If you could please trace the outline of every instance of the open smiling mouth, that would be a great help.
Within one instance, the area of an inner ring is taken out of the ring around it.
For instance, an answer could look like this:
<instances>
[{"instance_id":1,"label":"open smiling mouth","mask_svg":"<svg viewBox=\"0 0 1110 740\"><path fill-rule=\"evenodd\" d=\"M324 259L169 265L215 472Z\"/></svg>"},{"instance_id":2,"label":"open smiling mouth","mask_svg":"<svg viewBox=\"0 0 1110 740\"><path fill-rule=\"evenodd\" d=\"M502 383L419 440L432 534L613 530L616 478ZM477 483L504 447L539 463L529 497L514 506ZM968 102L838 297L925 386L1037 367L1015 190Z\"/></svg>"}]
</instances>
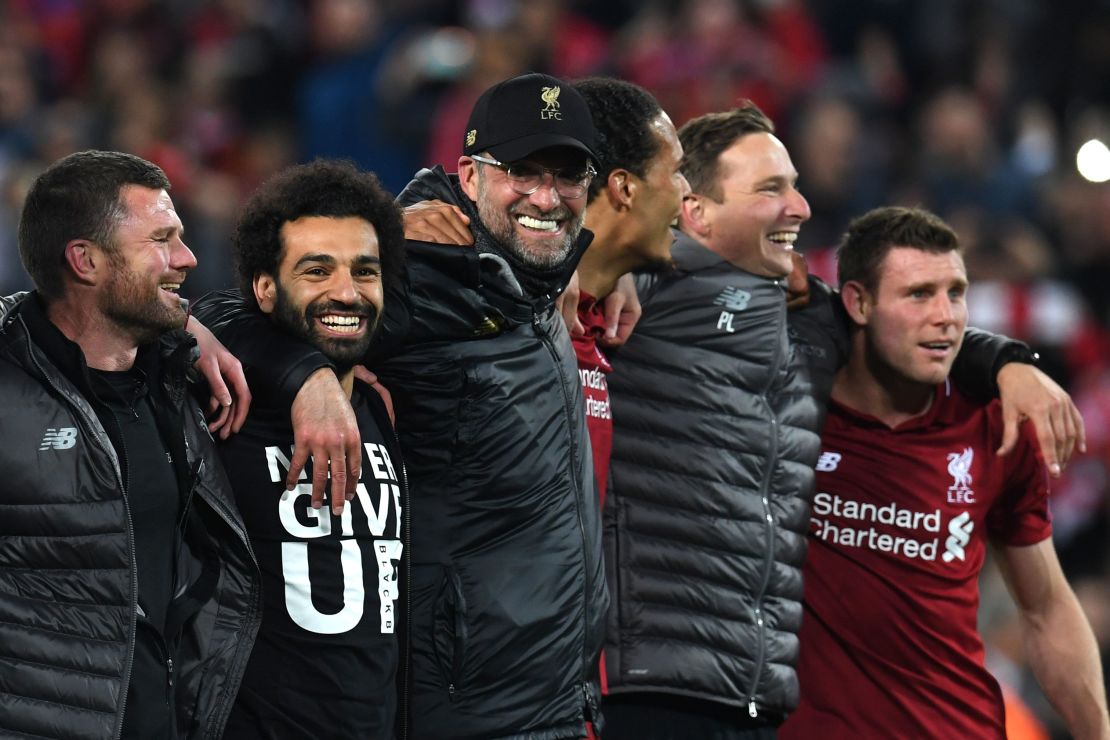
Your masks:
<instances>
[{"instance_id":1,"label":"open smiling mouth","mask_svg":"<svg viewBox=\"0 0 1110 740\"><path fill-rule=\"evenodd\" d=\"M798 232L782 231L784 232L775 232L767 235L768 240L787 249L792 249L798 237Z\"/></svg>"},{"instance_id":2,"label":"open smiling mouth","mask_svg":"<svg viewBox=\"0 0 1110 740\"><path fill-rule=\"evenodd\" d=\"M541 218L520 214L514 217L520 225L530 230L551 233L555 232L559 229L560 221L555 219Z\"/></svg>"},{"instance_id":3,"label":"open smiling mouth","mask_svg":"<svg viewBox=\"0 0 1110 740\"><path fill-rule=\"evenodd\" d=\"M175 295L176 296L179 292L181 286L181 282L159 282L159 288L164 291Z\"/></svg>"},{"instance_id":4,"label":"open smiling mouth","mask_svg":"<svg viewBox=\"0 0 1110 740\"><path fill-rule=\"evenodd\" d=\"M946 354L952 349L954 343L946 341L937 341L935 342L927 342L919 344L919 346L931 353Z\"/></svg>"},{"instance_id":5,"label":"open smiling mouth","mask_svg":"<svg viewBox=\"0 0 1110 740\"><path fill-rule=\"evenodd\" d=\"M316 320L330 332L335 334L346 335L353 335L359 333L364 324L365 317L346 315L326 314L321 316L316 317Z\"/></svg>"}]
</instances>

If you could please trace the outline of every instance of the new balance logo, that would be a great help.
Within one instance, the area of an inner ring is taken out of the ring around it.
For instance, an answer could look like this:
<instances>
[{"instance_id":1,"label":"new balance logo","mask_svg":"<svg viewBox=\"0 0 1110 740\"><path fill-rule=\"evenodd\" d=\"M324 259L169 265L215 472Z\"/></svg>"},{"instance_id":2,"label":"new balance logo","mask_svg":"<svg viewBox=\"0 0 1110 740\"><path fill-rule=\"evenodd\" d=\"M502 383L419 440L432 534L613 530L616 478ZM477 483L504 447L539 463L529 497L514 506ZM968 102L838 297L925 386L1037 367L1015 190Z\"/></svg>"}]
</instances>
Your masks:
<instances>
[{"instance_id":1,"label":"new balance logo","mask_svg":"<svg viewBox=\"0 0 1110 740\"><path fill-rule=\"evenodd\" d=\"M965 548L969 543L974 526L974 522L970 521L970 512L964 511L949 523L949 534L945 544L946 550L942 556L944 562L949 563L956 559L965 561Z\"/></svg>"},{"instance_id":2,"label":"new balance logo","mask_svg":"<svg viewBox=\"0 0 1110 740\"><path fill-rule=\"evenodd\" d=\"M746 309L751 298L751 293L732 286L728 286L721 291L714 301L714 304L723 306L729 311L742 311Z\"/></svg>"},{"instance_id":3,"label":"new balance logo","mask_svg":"<svg viewBox=\"0 0 1110 740\"><path fill-rule=\"evenodd\" d=\"M77 428L64 427L66 428L48 428L40 444L39 451L52 449L59 450L73 448L76 444Z\"/></svg>"},{"instance_id":4,"label":"new balance logo","mask_svg":"<svg viewBox=\"0 0 1110 740\"><path fill-rule=\"evenodd\" d=\"M831 472L836 470L842 457L841 453L829 452L822 452L820 457L815 466L816 470L822 472Z\"/></svg>"}]
</instances>

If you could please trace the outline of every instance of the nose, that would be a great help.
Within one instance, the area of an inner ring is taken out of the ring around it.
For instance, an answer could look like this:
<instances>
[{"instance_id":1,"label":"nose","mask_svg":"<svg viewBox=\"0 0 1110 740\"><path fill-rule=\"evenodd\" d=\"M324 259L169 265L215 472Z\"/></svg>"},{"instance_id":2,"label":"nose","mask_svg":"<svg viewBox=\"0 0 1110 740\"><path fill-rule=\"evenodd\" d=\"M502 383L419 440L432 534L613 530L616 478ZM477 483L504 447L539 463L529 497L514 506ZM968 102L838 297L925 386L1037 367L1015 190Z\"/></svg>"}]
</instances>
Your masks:
<instances>
[{"instance_id":1,"label":"nose","mask_svg":"<svg viewBox=\"0 0 1110 740\"><path fill-rule=\"evenodd\" d=\"M955 323L957 319L957 315L956 308L952 299L946 292L940 292L933 302L934 319L937 324L945 325Z\"/></svg>"},{"instance_id":2,"label":"nose","mask_svg":"<svg viewBox=\"0 0 1110 740\"><path fill-rule=\"evenodd\" d=\"M194 254L182 240L177 239L172 253L170 265L173 269L181 271L187 271L197 267L197 261Z\"/></svg>"},{"instance_id":3,"label":"nose","mask_svg":"<svg viewBox=\"0 0 1110 740\"><path fill-rule=\"evenodd\" d=\"M529 202L544 212L552 210L559 205L561 198L555 188L554 174L544 171L543 180L538 189L529 196Z\"/></svg>"},{"instance_id":4,"label":"nose","mask_svg":"<svg viewBox=\"0 0 1110 740\"><path fill-rule=\"evenodd\" d=\"M677 175L679 183L679 196L678 200L680 205L686 197L692 193L692 189L687 179L683 173L679 172Z\"/></svg>"},{"instance_id":5,"label":"nose","mask_svg":"<svg viewBox=\"0 0 1110 740\"><path fill-rule=\"evenodd\" d=\"M328 298L334 301L345 304L353 304L359 301L359 294L354 277L349 271L343 270L337 270L333 275L328 286Z\"/></svg>"},{"instance_id":6,"label":"nose","mask_svg":"<svg viewBox=\"0 0 1110 740\"><path fill-rule=\"evenodd\" d=\"M807 201L800 191L795 188L791 187L788 197L787 208L787 215L801 223L808 221L811 216L811 209Z\"/></svg>"}]
</instances>

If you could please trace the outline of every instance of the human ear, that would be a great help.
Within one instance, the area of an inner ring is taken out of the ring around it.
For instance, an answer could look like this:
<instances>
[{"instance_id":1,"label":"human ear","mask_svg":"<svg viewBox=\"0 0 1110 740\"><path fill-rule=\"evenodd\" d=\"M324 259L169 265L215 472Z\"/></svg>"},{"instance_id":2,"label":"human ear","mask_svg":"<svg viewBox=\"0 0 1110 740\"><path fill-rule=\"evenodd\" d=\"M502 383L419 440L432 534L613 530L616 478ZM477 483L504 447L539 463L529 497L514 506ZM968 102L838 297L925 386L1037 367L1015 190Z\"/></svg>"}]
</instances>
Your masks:
<instances>
[{"instance_id":1,"label":"human ear","mask_svg":"<svg viewBox=\"0 0 1110 740\"><path fill-rule=\"evenodd\" d=\"M259 306L263 313L270 314L273 312L276 304L276 282L274 278L267 273L257 273L253 281L253 290L255 298Z\"/></svg>"},{"instance_id":2,"label":"human ear","mask_svg":"<svg viewBox=\"0 0 1110 740\"><path fill-rule=\"evenodd\" d=\"M847 312L854 323L862 326L868 323L873 304L873 298L867 288L860 281L848 281L841 288L841 300Z\"/></svg>"},{"instance_id":3,"label":"human ear","mask_svg":"<svg viewBox=\"0 0 1110 740\"><path fill-rule=\"evenodd\" d=\"M635 178L627 169L614 169L609 175L606 185L607 195L616 210L626 210L630 209L638 188Z\"/></svg>"},{"instance_id":4,"label":"human ear","mask_svg":"<svg viewBox=\"0 0 1110 740\"><path fill-rule=\"evenodd\" d=\"M67 243L64 250L64 259L74 278L81 283L94 284L97 278L99 267L106 258L102 251L98 250L91 241L77 239Z\"/></svg>"},{"instance_id":5,"label":"human ear","mask_svg":"<svg viewBox=\"0 0 1110 740\"><path fill-rule=\"evenodd\" d=\"M680 226L684 229L703 239L708 238L712 233L711 221L708 217L707 205L699 195L690 193L684 196L680 212Z\"/></svg>"},{"instance_id":6,"label":"human ear","mask_svg":"<svg viewBox=\"0 0 1110 740\"><path fill-rule=\"evenodd\" d=\"M477 164L472 158L463 156L458 160L458 172L460 187L464 192L472 201L477 202L478 196L478 182L479 174Z\"/></svg>"}]
</instances>

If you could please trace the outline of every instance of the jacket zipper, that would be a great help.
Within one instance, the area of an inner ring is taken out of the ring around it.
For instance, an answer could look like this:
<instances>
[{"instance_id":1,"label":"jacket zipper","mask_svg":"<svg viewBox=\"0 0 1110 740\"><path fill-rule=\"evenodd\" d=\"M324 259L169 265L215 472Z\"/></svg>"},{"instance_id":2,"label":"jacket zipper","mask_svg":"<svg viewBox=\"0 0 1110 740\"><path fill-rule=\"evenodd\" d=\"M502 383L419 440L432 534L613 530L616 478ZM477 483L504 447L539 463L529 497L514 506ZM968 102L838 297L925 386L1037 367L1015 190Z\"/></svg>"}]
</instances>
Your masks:
<instances>
[{"instance_id":1,"label":"jacket zipper","mask_svg":"<svg viewBox=\"0 0 1110 740\"><path fill-rule=\"evenodd\" d=\"M561 357L549 333L544 330L540 316L533 313L533 326L551 355L560 380L559 384L564 400L564 407L567 423L567 434L571 450L571 461L573 466L571 478L575 493L574 500L583 553L582 560L583 573L582 594L582 619L583 617L581 683L584 695L587 699L585 703L588 709L590 692L586 677L590 669L588 652L589 624L589 612L587 586L589 579L589 566L586 555L586 542L585 527L581 510L583 494L577 476L572 473L580 467L579 460L580 453L574 431L576 417L573 406L573 400L568 390L568 380L563 370Z\"/></svg>"},{"instance_id":2,"label":"jacket zipper","mask_svg":"<svg viewBox=\"0 0 1110 740\"><path fill-rule=\"evenodd\" d=\"M116 714L116 730L114 736L116 740L122 737L122 719L125 713L133 665L137 624L138 595L137 590L138 579L133 527L128 499L126 495L118 456L111 445L103 446L113 464L113 471L122 496L126 520L131 579L129 626L129 640L121 690L120 705ZM98 444L97 427L106 435L106 433L94 416L89 416L81 405L70 399L70 394L60 387L41 365L28 340L28 356L41 376L61 396L67 400L89 432L90 442ZM20 315L19 319L25 336L30 337L31 333Z\"/></svg>"},{"instance_id":3,"label":"jacket zipper","mask_svg":"<svg viewBox=\"0 0 1110 740\"><path fill-rule=\"evenodd\" d=\"M768 401L768 394L780 371L783 359L782 354L783 342L779 341L775 345L776 349L767 384L761 392L760 398L770 414L771 442L767 460L768 464L761 485L761 501L765 526L765 556L760 586L755 595L753 610L758 633L757 648L757 655L752 674L752 680L747 699L748 716L755 720L759 715L756 694L766 658L766 626L762 606L764 597L770 580L775 554L775 523L770 504L770 481L773 476L778 452L779 434L779 426L776 412ZM780 310L780 326L785 326L786 318L785 302Z\"/></svg>"}]
</instances>

